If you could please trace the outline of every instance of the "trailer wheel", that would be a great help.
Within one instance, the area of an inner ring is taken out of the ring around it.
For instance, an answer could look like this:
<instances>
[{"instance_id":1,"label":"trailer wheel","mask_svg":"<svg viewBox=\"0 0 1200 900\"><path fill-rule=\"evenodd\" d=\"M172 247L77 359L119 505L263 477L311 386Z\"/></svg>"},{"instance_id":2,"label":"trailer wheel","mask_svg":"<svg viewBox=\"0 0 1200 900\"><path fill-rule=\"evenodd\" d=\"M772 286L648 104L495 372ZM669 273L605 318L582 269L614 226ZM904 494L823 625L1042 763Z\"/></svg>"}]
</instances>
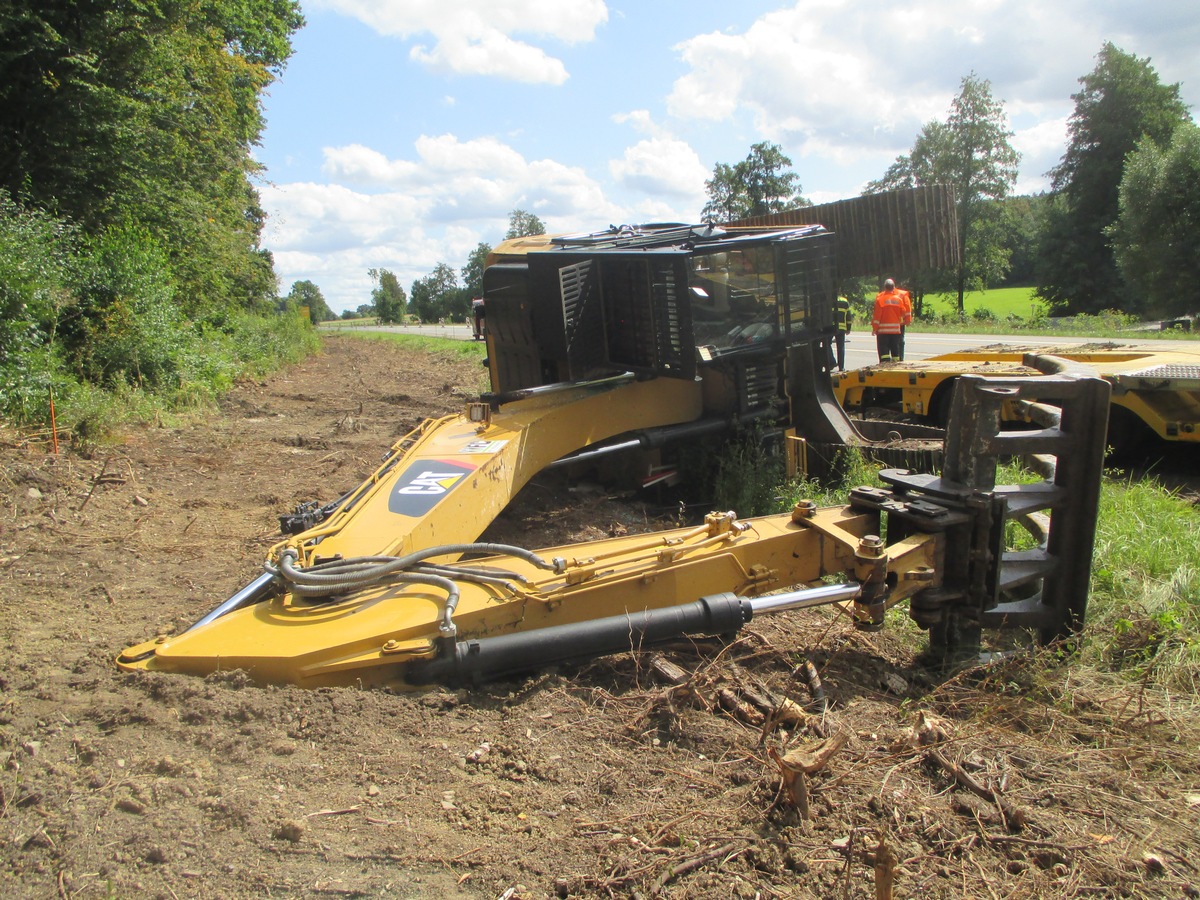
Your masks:
<instances>
[{"instance_id":1,"label":"trailer wheel","mask_svg":"<svg viewBox=\"0 0 1200 900\"><path fill-rule=\"evenodd\" d=\"M958 378L948 378L940 383L935 389L931 395L928 407L927 416L936 427L945 429L948 425L954 390Z\"/></svg>"},{"instance_id":2,"label":"trailer wheel","mask_svg":"<svg viewBox=\"0 0 1200 900\"><path fill-rule=\"evenodd\" d=\"M1111 464L1118 466L1144 465L1156 440L1157 436L1141 418L1127 408L1113 404L1110 408L1106 440L1109 449L1108 460Z\"/></svg>"}]
</instances>

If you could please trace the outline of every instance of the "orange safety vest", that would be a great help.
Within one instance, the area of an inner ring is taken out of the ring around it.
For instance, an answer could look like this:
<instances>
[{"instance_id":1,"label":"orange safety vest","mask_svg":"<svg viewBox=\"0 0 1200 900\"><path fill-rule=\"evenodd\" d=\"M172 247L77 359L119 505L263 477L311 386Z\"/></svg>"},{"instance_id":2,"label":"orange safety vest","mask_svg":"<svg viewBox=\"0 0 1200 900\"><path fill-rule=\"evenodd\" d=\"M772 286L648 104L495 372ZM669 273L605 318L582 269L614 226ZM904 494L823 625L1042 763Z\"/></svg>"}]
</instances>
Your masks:
<instances>
[{"instance_id":1,"label":"orange safety vest","mask_svg":"<svg viewBox=\"0 0 1200 900\"><path fill-rule=\"evenodd\" d=\"M911 307L907 301L906 292L893 290L880 292L875 299L872 326L873 334L902 334L903 326L911 322Z\"/></svg>"}]
</instances>

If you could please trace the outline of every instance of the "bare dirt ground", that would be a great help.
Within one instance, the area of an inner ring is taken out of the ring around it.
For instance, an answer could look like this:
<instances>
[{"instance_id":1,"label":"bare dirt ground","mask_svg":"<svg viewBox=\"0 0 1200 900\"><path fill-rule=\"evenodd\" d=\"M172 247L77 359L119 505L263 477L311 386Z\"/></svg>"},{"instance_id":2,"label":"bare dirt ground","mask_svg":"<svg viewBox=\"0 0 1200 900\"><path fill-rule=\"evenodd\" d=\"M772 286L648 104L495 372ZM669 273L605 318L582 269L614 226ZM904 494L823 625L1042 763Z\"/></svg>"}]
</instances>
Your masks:
<instances>
[{"instance_id":1,"label":"bare dirt ground","mask_svg":"<svg viewBox=\"0 0 1200 900\"><path fill-rule=\"evenodd\" d=\"M391 345L333 337L322 354L279 376L238 386L215 416L181 427L149 427L85 456L0 433L0 895L7 897L665 897L1200 897L1200 731L1194 698L1165 697L1105 674L1026 658L941 679L919 668L912 629L858 634L832 613L797 613L754 624L733 644L680 645L664 652L686 677L675 687L655 675L650 657L627 654L480 690L410 694L256 686L240 671L210 678L122 673L112 661L124 646L188 625L257 574L266 549L278 538L277 516L304 500L331 501L371 472L385 449L424 417L456 409L480 386L477 364L405 353ZM659 525L635 499L580 492L540 480L493 526L491 537L536 547ZM824 738L845 742L809 780L810 819L791 803L774 758ZM805 720L775 728L761 713L787 698L810 710ZM803 668L808 660L819 670L828 704L823 713Z\"/></svg>"}]
</instances>

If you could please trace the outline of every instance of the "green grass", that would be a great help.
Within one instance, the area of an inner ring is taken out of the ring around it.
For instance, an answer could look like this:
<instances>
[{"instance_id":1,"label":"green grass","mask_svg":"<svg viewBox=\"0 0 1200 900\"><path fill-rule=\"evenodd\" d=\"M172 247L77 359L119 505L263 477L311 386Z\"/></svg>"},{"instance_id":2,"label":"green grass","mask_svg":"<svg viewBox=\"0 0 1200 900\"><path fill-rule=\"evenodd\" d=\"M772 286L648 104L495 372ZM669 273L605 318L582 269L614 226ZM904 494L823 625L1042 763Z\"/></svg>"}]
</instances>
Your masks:
<instances>
[{"instance_id":1,"label":"green grass","mask_svg":"<svg viewBox=\"0 0 1200 900\"><path fill-rule=\"evenodd\" d=\"M1196 532L1200 526L1200 508L1150 480L1136 481L1107 478L1103 488L1097 529L1087 630L1091 639L1084 651L1115 668L1129 669L1165 686L1200 692L1200 562L1197 558Z\"/></svg>"},{"instance_id":2,"label":"green grass","mask_svg":"<svg viewBox=\"0 0 1200 900\"><path fill-rule=\"evenodd\" d=\"M1111 310L1095 315L1081 315L1063 319L1050 319L1047 306L1034 296L1035 289L1030 286L968 292L964 297L964 316L957 315L957 294L930 294L925 297L921 316L909 328L914 332L1021 335L1047 335L1080 336L1119 340L1152 340L1158 338L1200 340L1200 332L1142 330L1141 324L1133 315Z\"/></svg>"},{"instance_id":3,"label":"green grass","mask_svg":"<svg viewBox=\"0 0 1200 900\"><path fill-rule=\"evenodd\" d=\"M1035 297L1035 287L1012 287L970 292L964 294L964 310L967 317L971 317L981 310L985 310L1000 320L1016 317L1027 319L1036 319L1047 315L1047 304ZM941 316L955 315L957 308L957 294L930 294L923 299L926 305Z\"/></svg>"},{"instance_id":4,"label":"green grass","mask_svg":"<svg viewBox=\"0 0 1200 900\"><path fill-rule=\"evenodd\" d=\"M382 341L398 344L406 349L451 358L476 358L481 361L486 355L486 344L480 341L468 341L415 334L383 332L349 331L343 333L358 339Z\"/></svg>"}]
</instances>

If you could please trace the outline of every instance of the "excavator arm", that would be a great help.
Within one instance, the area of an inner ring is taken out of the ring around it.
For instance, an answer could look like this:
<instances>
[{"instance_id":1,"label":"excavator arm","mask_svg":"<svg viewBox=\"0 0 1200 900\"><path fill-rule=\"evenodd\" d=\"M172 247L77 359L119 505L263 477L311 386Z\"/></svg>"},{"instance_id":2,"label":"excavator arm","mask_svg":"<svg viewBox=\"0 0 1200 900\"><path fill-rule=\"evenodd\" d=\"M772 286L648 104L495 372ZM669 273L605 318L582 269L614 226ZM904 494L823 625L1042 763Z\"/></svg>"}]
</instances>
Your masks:
<instances>
[{"instance_id":1,"label":"excavator arm","mask_svg":"<svg viewBox=\"0 0 1200 900\"><path fill-rule=\"evenodd\" d=\"M125 668L200 674L240 667L262 682L304 685L468 683L627 648L686 633L732 633L756 615L839 601L860 628L880 628L888 609L904 602L941 650L954 656L978 648L978 631L985 627L1035 628L1049 638L1077 629L1084 612L1108 398L1107 382L1063 375L998 382L964 377L955 404L959 439L949 447L943 477L885 470L883 489L857 488L844 507L820 508L803 501L787 514L741 520L732 512L710 514L700 526L532 551L500 545L453 541L408 551L399 539L364 557L330 553L327 544L347 549L347 527L360 511L414 483L407 453L367 482L329 523L275 547L257 594L211 614L183 633L127 649L118 661ZM1016 397L1046 397L1072 412L1037 433L1002 433L1000 406ZM1006 457L1028 453L1057 463L1042 482L996 487L995 465ZM1018 523L1032 545L1016 550L1005 547L1008 522ZM458 423L444 420L430 431L454 431Z\"/></svg>"}]
</instances>

